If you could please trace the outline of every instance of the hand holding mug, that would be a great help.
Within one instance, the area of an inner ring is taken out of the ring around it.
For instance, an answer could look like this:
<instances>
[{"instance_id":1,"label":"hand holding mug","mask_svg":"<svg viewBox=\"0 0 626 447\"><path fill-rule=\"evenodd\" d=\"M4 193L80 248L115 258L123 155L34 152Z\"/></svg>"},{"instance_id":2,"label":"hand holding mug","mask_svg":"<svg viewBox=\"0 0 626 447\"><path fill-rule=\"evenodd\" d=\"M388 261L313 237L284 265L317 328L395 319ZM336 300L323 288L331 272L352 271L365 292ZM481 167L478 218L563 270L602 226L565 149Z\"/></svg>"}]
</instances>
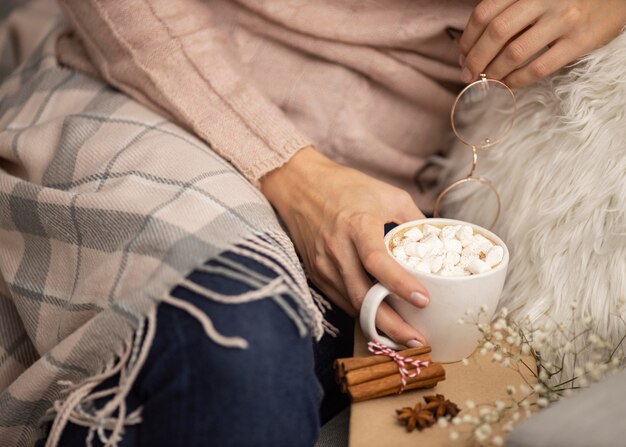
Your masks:
<instances>
[{"instance_id":1,"label":"hand holding mug","mask_svg":"<svg viewBox=\"0 0 626 447\"><path fill-rule=\"evenodd\" d=\"M356 170L342 166L330 160L312 148L304 148L292 157L286 165L266 175L262 180L262 191L284 220L309 277L335 304L352 316L356 316L367 291L372 285L366 271L376 278L411 307L423 308L429 304L429 293L419 280L398 265L388 252L383 241L384 224L390 222L403 222L424 217L407 192L370 177ZM384 303L375 317L377 326L396 342L413 347L427 342L424 336L414 327L406 323L391 307Z\"/></svg>"}]
</instances>

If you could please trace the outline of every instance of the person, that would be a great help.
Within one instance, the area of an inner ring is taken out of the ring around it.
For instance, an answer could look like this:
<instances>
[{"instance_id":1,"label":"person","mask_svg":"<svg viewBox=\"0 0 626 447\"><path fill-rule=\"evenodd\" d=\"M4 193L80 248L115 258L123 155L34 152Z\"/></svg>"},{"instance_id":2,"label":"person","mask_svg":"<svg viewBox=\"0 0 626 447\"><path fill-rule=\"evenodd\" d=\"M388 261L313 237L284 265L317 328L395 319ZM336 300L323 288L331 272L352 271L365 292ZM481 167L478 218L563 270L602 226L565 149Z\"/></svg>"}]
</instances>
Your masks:
<instances>
[{"instance_id":1,"label":"person","mask_svg":"<svg viewBox=\"0 0 626 447\"><path fill-rule=\"evenodd\" d=\"M449 110L457 91L483 73L516 88L534 83L615 37L626 23L626 3L611 1L455 0L445 2L393 0L384 5L326 0L312 2L268 1L59 0L72 27L55 42L59 63L99 78L197 135L262 193L274 209L294 245L309 281L336 306L335 312L355 317L373 278L416 307L429 306L429 292L386 253L382 238L383 225L422 218L433 196L418 192L413 177L431 155L445 153ZM319 388L314 373L312 346L288 322L292 308L265 299L229 307L203 298L191 283L221 295L254 293L268 283L254 281L266 270L258 252L251 250L246 257L233 245L192 273L187 282L171 290L171 295L204 311L220 330L249 340L248 350L236 351L213 343L181 307L159 304L156 337L125 404L131 409L142 407L143 422L125 427L124 438L111 440L118 445L311 445L317 437ZM418 330L407 324L387 305L381 306L376 327L401 344L415 347L428 342ZM94 432L70 422L54 441L64 446L77 445ZM229 205L236 206L237 189L233 189ZM287 271L269 278L290 278ZM106 406L106 399L96 399L97 406ZM460 40L451 39L462 30Z\"/></svg>"}]
</instances>

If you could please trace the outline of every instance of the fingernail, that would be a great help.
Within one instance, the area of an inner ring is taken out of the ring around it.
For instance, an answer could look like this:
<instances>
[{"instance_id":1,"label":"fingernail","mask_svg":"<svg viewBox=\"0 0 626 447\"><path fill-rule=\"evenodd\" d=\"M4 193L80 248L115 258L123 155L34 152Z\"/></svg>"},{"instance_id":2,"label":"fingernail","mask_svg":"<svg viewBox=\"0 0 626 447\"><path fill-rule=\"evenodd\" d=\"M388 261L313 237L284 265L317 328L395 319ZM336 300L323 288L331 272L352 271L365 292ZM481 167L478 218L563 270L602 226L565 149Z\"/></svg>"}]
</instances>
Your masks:
<instances>
[{"instance_id":1,"label":"fingernail","mask_svg":"<svg viewBox=\"0 0 626 447\"><path fill-rule=\"evenodd\" d=\"M411 340L409 340L406 344L407 347L412 348L416 348L424 346L422 345L424 344L415 339Z\"/></svg>"},{"instance_id":2,"label":"fingernail","mask_svg":"<svg viewBox=\"0 0 626 447\"><path fill-rule=\"evenodd\" d=\"M415 305L420 306L424 306L428 305L429 301L429 298L422 293L415 291L417 292L412 292L410 296L411 301L413 301Z\"/></svg>"},{"instance_id":3,"label":"fingernail","mask_svg":"<svg viewBox=\"0 0 626 447\"><path fill-rule=\"evenodd\" d=\"M463 67L463 65L464 67L465 57L462 53L459 57L459 61L458 61L460 66Z\"/></svg>"},{"instance_id":4,"label":"fingernail","mask_svg":"<svg viewBox=\"0 0 626 447\"><path fill-rule=\"evenodd\" d=\"M461 80L466 83L468 83L470 82L472 78L472 74L469 69L467 69L466 67L462 69L461 76Z\"/></svg>"}]
</instances>

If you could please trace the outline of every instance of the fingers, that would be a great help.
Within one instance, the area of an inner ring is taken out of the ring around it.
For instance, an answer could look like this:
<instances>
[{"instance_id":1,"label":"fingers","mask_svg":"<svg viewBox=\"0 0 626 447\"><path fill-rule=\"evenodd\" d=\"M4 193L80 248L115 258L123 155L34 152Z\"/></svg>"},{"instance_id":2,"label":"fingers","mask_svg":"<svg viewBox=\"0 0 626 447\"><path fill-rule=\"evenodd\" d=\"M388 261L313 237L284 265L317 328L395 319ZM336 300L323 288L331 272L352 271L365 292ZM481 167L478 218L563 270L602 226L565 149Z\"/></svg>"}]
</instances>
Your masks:
<instances>
[{"instance_id":1,"label":"fingers","mask_svg":"<svg viewBox=\"0 0 626 447\"><path fill-rule=\"evenodd\" d=\"M470 17L459 43L460 49L463 55L467 56L471 49L477 42L489 23L517 0L483 0L475 7Z\"/></svg>"},{"instance_id":2,"label":"fingers","mask_svg":"<svg viewBox=\"0 0 626 447\"><path fill-rule=\"evenodd\" d=\"M347 296L355 309L360 309L363 300L366 294L371 287L372 283L367 276L359 258L357 251L353 244L352 240L346 238L338 249L329 252L337 266L347 293Z\"/></svg>"},{"instance_id":3,"label":"fingers","mask_svg":"<svg viewBox=\"0 0 626 447\"><path fill-rule=\"evenodd\" d=\"M425 288L408 272L401 267L387 252L383 239L378 237L382 224L372 218L364 217L352 232L352 238L360 259L365 269L394 293L417 307L425 307L429 301L429 295Z\"/></svg>"},{"instance_id":4,"label":"fingers","mask_svg":"<svg viewBox=\"0 0 626 447\"><path fill-rule=\"evenodd\" d=\"M498 15L487 25L482 34L466 55L465 64L462 74L462 81L467 82L477 78L480 73L484 73L485 69L496 57L512 38L521 32L535 21L544 10L538 7L529 7L528 2L520 1L513 4L507 9Z\"/></svg>"},{"instance_id":5,"label":"fingers","mask_svg":"<svg viewBox=\"0 0 626 447\"><path fill-rule=\"evenodd\" d=\"M550 49L533 61L509 74L503 81L512 88L524 87L532 84L551 74L576 59L581 54L581 50L575 46L573 42L567 39L557 41Z\"/></svg>"},{"instance_id":6,"label":"fingers","mask_svg":"<svg viewBox=\"0 0 626 447\"><path fill-rule=\"evenodd\" d=\"M315 272L311 274L312 279L321 290L339 307L350 316L355 317L360 306L356 306L352 303L341 275L331 260L325 256L318 256L314 261Z\"/></svg>"},{"instance_id":7,"label":"fingers","mask_svg":"<svg viewBox=\"0 0 626 447\"><path fill-rule=\"evenodd\" d=\"M410 194L406 193L403 197L399 197L397 201L393 204L393 208L388 210L391 217L399 223L403 223L408 221L422 219L425 217L424 215L417 206Z\"/></svg>"},{"instance_id":8,"label":"fingers","mask_svg":"<svg viewBox=\"0 0 626 447\"><path fill-rule=\"evenodd\" d=\"M488 77L495 79L502 79L543 50L549 45L562 36L566 30L561 26L548 19L544 20L542 19L517 38L508 44L504 49L489 65L485 71Z\"/></svg>"},{"instance_id":9,"label":"fingers","mask_svg":"<svg viewBox=\"0 0 626 447\"><path fill-rule=\"evenodd\" d=\"M396 342L411 347L416 347L427 344L427 340L419 331L408 324L386 303L382 303L379 308L376 317L376 327L382 331L390 338Z\"/></svg>"}]
</instances>

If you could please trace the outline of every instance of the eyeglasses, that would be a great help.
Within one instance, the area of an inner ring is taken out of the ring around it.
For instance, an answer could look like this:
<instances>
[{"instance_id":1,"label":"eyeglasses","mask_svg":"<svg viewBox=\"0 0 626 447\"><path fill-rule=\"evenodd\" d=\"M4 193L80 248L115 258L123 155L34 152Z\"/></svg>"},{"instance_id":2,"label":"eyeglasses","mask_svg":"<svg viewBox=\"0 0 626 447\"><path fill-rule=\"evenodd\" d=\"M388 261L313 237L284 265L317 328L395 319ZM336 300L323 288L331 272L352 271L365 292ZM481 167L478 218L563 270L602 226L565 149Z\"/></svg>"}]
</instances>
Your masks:
<instances>
[{"instance_id":1,"label":"eyeglasses","mask_svg":"<svg viewBox=\"0 0 626 447\"><path fill-rule=\"evenodd\" d=\"M457 180L441 191L436 200L433 211L434 217L439 217L441 208L445 198L454 196L464 185L471 184L489 188L495 196L497 203L495 216L489 228L493 227L499 219L501 208L500 196L495 187L489 180L476 174L478 159L478 150L488 150L506 138L514 124L517 105L514 93L507 85L500 81L487 78L485 74L481 74L480 79L468 85L458 94L451 110L450 118L452 129L456 136L472 150L472 160L470 170L466 177ZM481 119L481 126L474 125ZM485 105L489 105L488 111Z\"/></svg>"}]
</instances>

